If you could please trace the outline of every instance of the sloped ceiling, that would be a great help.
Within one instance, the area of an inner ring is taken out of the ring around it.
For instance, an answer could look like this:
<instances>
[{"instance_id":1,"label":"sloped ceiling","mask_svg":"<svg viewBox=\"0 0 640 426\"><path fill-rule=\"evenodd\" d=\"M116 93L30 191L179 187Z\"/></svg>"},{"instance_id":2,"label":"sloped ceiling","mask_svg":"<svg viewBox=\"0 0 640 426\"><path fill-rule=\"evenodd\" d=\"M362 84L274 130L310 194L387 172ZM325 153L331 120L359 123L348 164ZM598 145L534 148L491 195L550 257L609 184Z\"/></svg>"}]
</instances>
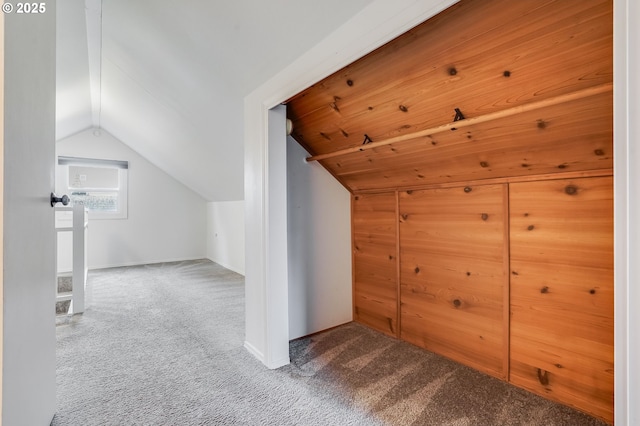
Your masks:
<instances>
[{"instance_id":1,"label":"sloped ceiling","mask_svg":"<svg viewBox=\"0 0 640 426\"><path fill-rule=\"evenodd\" d=\"M351 192L403 189L465 181L608 169L613 168L613 112L612 101L613 61L613 9L610 0L555 0L515 2L510 0L462 0L445 11L293 97L288 103L288 116L294 123L293 137Z\"/></svg>"},{"instance_id":2,"label":"sloped ceiling","mask_svg":"<svg viewBox=\"0 0 640 426\"><path fill-rule=\"evenodd\" d=\"M366 6L372 0L325 0L221 1L187 0L179 2L164 0L65 0L58 2L57 77L57 141L92 126L103 128L156 165L210 201L238 200L243 198L243 98ZM90 60L97 51L98 69L90 69ZM97 83L98 93L91 93L91 76ZM101 9L101 19L91 20Z\"/></svg>"}]
</instances>

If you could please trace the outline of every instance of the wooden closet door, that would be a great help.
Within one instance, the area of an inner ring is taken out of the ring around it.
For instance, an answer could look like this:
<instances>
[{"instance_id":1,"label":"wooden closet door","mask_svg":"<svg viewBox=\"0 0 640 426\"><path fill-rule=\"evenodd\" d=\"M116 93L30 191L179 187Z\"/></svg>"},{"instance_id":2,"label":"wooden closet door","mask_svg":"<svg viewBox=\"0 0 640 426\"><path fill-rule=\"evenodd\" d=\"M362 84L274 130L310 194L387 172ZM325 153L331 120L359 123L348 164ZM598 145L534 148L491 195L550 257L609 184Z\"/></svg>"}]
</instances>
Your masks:
<instances>
[{"instance_id":1,"label":"wooden closet door","mask_svg":"<svg viewBox=\"0 0 640 426\"><path fill-rule=\"evenodd\" d=\"M401 338L412 343L495 376L506 379L507 345L506 313L507 270L506 185L485 185L480 186L408 191L399 194L400 229L401 325Z\"/></svg>"},{"instance_id":2,"label":"wooden closet door","mask_svg":"<svg viewBox=\"0 0 640 426\"><path fill-rule=\"evenodd\" d=\"M510 381L519 386L590 413L609 422L613 421L614 336L613 327L613 177L605 177L510 184L511 311L511 360Z\"/></svg>"},{"instance_id":3,"label":"wooden closet door","mask_svg":"<svg viewBox=\"0 0 640 426\"><path fill-rule=\"evenodd\" d=\"M397 264L397 207L396 192L390 193L359 195L352 197L353 263L353 285L354 319L385 334L397 337L397 305L398 301Z\"/></svg>"}]
</instances>

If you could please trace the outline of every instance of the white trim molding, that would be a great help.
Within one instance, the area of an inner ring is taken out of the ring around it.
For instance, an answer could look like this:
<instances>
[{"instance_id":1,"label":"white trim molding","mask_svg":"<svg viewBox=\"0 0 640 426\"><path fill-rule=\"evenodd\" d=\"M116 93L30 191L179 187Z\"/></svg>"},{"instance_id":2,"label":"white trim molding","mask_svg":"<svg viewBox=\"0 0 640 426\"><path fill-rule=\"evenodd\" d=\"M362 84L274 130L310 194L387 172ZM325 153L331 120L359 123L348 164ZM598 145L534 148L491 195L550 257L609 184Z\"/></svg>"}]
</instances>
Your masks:
<instances>
[{"instance_id":1,"label":"white trim molding","mask_svg":"<svg viewBox=\"0 0 640 426\"><path fill-rule=\"evenodd\" d=\"M640 425L640 407L637 403L640 399L640 366L637 361L640 357L640 315L637 306L640 301L640 266L638 262L640 255L640 225L638 221L640 214L640 172L637 165L640 160L640 83L637 76L640 72L640 55L637 47L640 42L640 29L637 24L640 20L640 4L635 0L614 0L614 229L614 267L615 285L614 290L615 312L614 322L615 332L615 423L623 425Z\"/></svg>"},{"instance_id":2,"label":"white trim molding","mask_svg":"<svg viewBox=\"0 0 640 426\"><path fill-rule=\"evenodd\" d=\"M281 256L269 256L269 249L278 243L274 239L287 241L286 228L283 235L270 235L268 226L276 220L286 219L286 209L274 209L269 203L275 195L270 192L269 175L270 147L268 117L269 110L318 81L379 47L457 2L457 0L400 0L392 2L385 0L375 0L326 38L245 98L245 266L246 322L245 347L269 368L277 368L288 363L288 337L288 324L278 320L278 313L286 316L288 311L287 297L278 297L286 283L273 283L269 277L272 268L282 269ZM286 158L281 158L282 164L286 165ZM269 261L277 262L270 266Z\"/></svg>"}]
</instances>

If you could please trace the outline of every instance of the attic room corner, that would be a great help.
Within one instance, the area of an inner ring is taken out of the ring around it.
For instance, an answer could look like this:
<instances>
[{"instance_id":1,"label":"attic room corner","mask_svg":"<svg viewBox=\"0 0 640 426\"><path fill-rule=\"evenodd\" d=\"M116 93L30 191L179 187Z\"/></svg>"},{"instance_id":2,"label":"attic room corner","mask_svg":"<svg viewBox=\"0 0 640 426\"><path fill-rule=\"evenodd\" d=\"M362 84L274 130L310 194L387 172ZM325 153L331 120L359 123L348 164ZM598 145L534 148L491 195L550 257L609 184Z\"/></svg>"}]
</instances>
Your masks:
<instances>
[{"instance_id":1,"label":"attic room corner","mask_svg":"<svg viewBox=\"0 0 640 426\"><path fill-rule=\"evenodd\" d=\"M95 159L128 161L128 212L126 218L116 219L93 219L89 212L88 267L93 269L207 258L206 246L207 224L207 203L204 198L134 151L104 129L99 132L88 129L56 142L56 156L62 156ZM56 191L63 195L69 191L59 173L62 166L57 165Z\"/></svg>"}]
</instances>

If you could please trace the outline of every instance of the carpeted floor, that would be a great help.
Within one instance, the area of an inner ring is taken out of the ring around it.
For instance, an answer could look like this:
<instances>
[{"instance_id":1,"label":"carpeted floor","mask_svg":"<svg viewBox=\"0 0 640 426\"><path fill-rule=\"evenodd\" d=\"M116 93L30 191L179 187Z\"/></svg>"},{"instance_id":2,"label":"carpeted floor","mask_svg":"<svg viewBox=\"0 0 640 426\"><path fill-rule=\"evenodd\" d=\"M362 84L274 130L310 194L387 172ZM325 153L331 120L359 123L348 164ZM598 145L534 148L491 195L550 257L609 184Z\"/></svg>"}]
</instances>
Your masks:
<instances>
[{"instance_id":1,"label":"carpeted floor","mask_svg":"<svg viewBox=\"0 0 640 426\"><path fill-rule=\"evenodd\" d=\"M326 332L294 341L290 345L291 365L275 370L267 370L243 348L244 326L244 292L243 277L206 260L90 271L89 282L93 289L93 304L84 314L60 323L57 328L57 373L58 411L51 425L444 425L602 425L597 420L405 343L387 337L352 322Z\"/></svg>"}]
</instances>

